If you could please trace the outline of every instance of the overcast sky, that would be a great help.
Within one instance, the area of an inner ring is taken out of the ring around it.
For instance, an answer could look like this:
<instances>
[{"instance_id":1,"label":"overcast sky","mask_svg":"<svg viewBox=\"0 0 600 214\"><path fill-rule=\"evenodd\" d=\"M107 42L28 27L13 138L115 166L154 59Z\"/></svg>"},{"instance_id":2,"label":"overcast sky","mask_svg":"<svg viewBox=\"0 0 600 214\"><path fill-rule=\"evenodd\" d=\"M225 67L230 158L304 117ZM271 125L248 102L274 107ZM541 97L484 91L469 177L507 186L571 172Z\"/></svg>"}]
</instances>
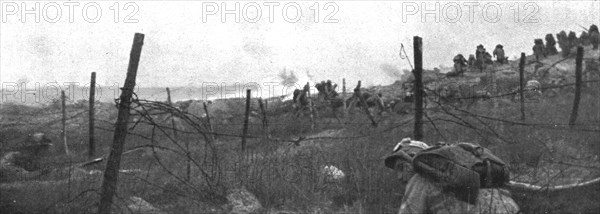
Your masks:
<instances>
[{"instance_id":1,"label":"overcast sky","mask_svg":"<svg viewBox=\"0 0 600 214\"><path fill-rule=\"evenodd\" d=\"M344 76L349 82L361 80L368 85L389 84L398 79L397 71L410 68L409 63L398 55L402 42L412 64L412 36L422 36L424 45L424 68L432 68L440 65L451 66L453 56L459 53L473 54L477 45L482 44L491 52L496 44L503 44L510 59L524 52L531 55L534 38L542 38L548 33L556 34L561 30L581 32L581 25L587 27L600 21L600 3L596 1L561 1L521 2L481 2L470 10L469 2L440 2L436 11L434 2L411 2L385 1L372 2L352 1L335 2L319 1L319 15L315 14L315 1L297 1L303 16L295 23L296 9L293 4L287 6L287 16L282 13L285 2L273 7L272 23L269 14L270 7L263 2L239 1L239 23L232 14L223 23L220 16L223 9L221 2L208 2L204 2L181 1L176 2L158 1L135 2L126 6L126 2L119 2L119 13L115 22L115 2L97 2L103 13L94 24L95 7L88 7L86 16L81 10L87 2L74 1L72 23L69 19L69 6L63 3L39 2L40 20L36 22L36 15L20 13L24 9L21 2L2 1L0 33L0 79L2 83L23 80L45 84L49 82L73 82L88 83L91 71L97 72L99 85L123 84L125 76L134 32L146 34L137 79L139 86L201 86L204 81L231 84L235 82L280 82L279 74L283 69L294 70L300 81L308 81L307 71L315 82L328 78L339 83ZM422 4L439 13L437 23L433 14L421 17L424 8ZM256 17L256 5L260 6L261 16L254 24L245 20ZM125 17L138 9L130 19L138 23L124 23ZM57 7L61 12L60 20L51 24L56 15ZM236 2L225 2L229 10L234 9ZM35 6L34 2L25 2L30 11ZM324 23L327 15L332 15L328 20L335 23ZM458 10L462 16L456 19ZM214 15L209 12L218 9ZM515 17L516 8L520 13ZM501 10L496 10L496 3Z\"/></svg>"}]
</instances>

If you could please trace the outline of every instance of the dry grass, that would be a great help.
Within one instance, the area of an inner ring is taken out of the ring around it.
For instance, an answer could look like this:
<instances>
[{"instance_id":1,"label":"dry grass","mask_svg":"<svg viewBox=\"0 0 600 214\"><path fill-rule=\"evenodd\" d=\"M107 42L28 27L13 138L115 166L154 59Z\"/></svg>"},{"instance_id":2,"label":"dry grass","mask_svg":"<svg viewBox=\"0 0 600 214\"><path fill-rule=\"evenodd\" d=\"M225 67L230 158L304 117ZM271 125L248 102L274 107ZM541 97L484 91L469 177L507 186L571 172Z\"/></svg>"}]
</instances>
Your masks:
<instances>
[{"instance_id":1,"label":"dry grass","mask_svg":"<svg viewBox=\"0 0 600 214\"><path fill-rule=\"evenodd\" d=\"M249 135L257 137L248 140L247 151L241 156L239 136L242 132L242 109L238 103L231 103L234 117L214 126L215 132L231 136L220 136L210 144L198 133L179 133L176 143L170 140L171 131L166 129L164 133L155 129L154 141L148 140L152 135L152 126L138 125L127 138L126 148L144 147L145 149L125 155L120 168L140 170L120 173L118 195L115 208L116 213L128 213L126 199L131 196L140 197L166 212L173 213L220 213L224 211L228 189L244 186L257 196L267 211L286 211L304 213L396 213L404 190L390 169L385 168L381 159L400 139L412 135L411 115L386 114L382 117L376 116L379 126L373 128L363 112L358 110L346 119L347 124L338 124L334 117L317 119L316 130L311 130L309 117L296 118L283 107L268 109L271 139L267 139L260 123L249 124ZM600 149L599 134L585 129L600 130L599 86L595 85L583 95L576 128L566 126L572 106L573 95L568 93L536 103L527 103L526 121L520 121L519 105L508 101L493 111L489 102L477 104L466 112L458 110L443 111L439 108L427 113L434 121L425 125L425 142L476 142L488 147L511 165L514 180L543 184L565 184L598 175ZM51 176L42 177L34 181L4 183L0 188L2 192L0 207L1 213L88 213L94 211L101 179L99 175L84 175L76 170L58 170ZM49 167L63 169L69 164L86 161L87 121L84 107L74 105L69 107L70 121L68 139L72 157L66 157L59 139L60 133L56 106L37 108L14 105L3 105L2 112L3 118L0 133L3 152L13 149L20 136L33 131L45 131L56 145L56 156L45 159ZM592 198L574 204L575 197L543 195L516 195L526 213L548 212L555 213L585 212L597 208ZM99 110L96 139L100 154L107 154L112 138L112 122L116 116L116 110L112 104L101 104ZM345 179L330 180L320 170L330 164L345 172ZM298 145L273 139L294 140L301 136L308 137ZM512 81L499 82L500 89L513 87ZM98 164L85 170L102 170L105 164ZM597 197L599 191L589 190L589 198ZM189 179L187 175L188 161L191 169ZM499 118L506 121L497 121L484 117ZM324 117L327 112L318 112Z\"/></svg>"}]
</instances>

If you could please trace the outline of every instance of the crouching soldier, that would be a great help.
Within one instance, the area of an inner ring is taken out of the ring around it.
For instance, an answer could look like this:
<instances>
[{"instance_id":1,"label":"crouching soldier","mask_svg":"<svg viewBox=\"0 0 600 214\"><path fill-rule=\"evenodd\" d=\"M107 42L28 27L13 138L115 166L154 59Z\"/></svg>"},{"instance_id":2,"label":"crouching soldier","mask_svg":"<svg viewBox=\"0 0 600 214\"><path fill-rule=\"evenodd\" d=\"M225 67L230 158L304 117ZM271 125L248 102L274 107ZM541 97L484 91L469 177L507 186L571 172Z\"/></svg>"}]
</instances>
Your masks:
<instances>
[{"instance_id":1,"label":"crouching soldier","mask_svg":"<svg viewBox=\"0 0 600 214\"><path fill-rule=\"evenodd\" d=\"M525 98L528 100L537 100L541 99L542 94L542 90L541 84L539 81L535 80L529 80L526 84L525 88L524 88L526 96Z\"/></svg>"},{"instance_id":2,"label":"crouching soldier","mask_svg":"<svg viewBox=\"0 0 600 214\"><path fill-rule=\"evenodd\" d=\"M469 68L470 68L474 67L475 63L476 60L475 55L471 54L469 55L468 64Z\"/></svg>"},{"instance_id":3,"label":"crouching soldier","mask_svg":"<svg viewBox=\"0 0 600 214\"><path fill-rule=\"evenodd\" d=\"M493 52L493 54L496 58L498 63L501 64L507 63L507 58L505 57L505 53L501 44L498 44Z\"/></svg>"},{"instance_id":4,"label":"crouching soldier","mask_svg":"<svg viewBox=\"0 0 600 214\"><path fill-rule=\"evenodd\" d=\"M431 147L421 141L414 141L409 138L405 138L395 146L393 153L385 157L385 165L398 173L398 177L406 186L399 213L431 213L435 214L442 213L459 213L472 214L493 213L514 214L519 212L519 208L510 195L508 191L500 188L502 183L508 183L508 173L501 160L491 154L487 149L468 143L462 143L454 145L440 145ZM468 168L463 166L473 166Z\"/></svg>"},{"instance_id":5,"label":"crouching soldier","mask_svg":"<svg viewBox=\"0 0 600 214\"><path fill-rule=\"evenodd\" d=\"M448 71L447 76L458 76L462 74L466 71L467 64L467 60L465 58L462 54L458 54L453 58L454 66L454 70L453 72L449 72Z\"/></svg>"},{"instance_id":6,"label":"crouching soldier","mask_svg":"<svg viewBox=\"0 0 600 214\"><path fill-rule=\"evenodd\" d=\"M486 51L483 45L481 44L477 46L475 57L476 57L475 64L474 62L476 68L482 69L484 68L485 60L485 55Z\"/></svg>"},{"instance_id":7,"label":"crouching soldier","mask_svg":"<svg viewBox=\"0 0 600 214\"><path fill-rule=\"evenodd\" d=\"M593 50L597 50L599 46L600 42L600 33L597 26L595 25L591 25L589 31L589 38L591 45L592 43L593 49Z\"/></svg>"}]
</instances>

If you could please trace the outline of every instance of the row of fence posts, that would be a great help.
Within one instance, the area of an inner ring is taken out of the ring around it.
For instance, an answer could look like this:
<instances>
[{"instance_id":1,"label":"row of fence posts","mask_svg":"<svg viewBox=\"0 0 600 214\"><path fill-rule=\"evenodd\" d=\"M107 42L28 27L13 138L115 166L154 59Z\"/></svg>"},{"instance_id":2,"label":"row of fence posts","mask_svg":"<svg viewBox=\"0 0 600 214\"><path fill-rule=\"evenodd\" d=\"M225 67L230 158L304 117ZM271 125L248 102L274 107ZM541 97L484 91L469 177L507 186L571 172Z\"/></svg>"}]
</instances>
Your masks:
<instances>
[{"instance_id":1,"label":"row of fence posts","mask_svg":"<svg viewBox=\"0 0 600 214\"><path fill-rule=\"evenodd\" d=\"M422 58L422 38L414 36L414 49L415 69L412 71L415 78L415 115L414 138L418 140L422 139L423 135L422 127L423 107ZM581 93L583 48L578 46L576 61L576 68L575 97L573 103L573 107L569 121L569 125L573 126L577 118ZM91 158L95 156L94 123L95 121L95 94L96 72L91 72L91 78L89 108L89 139L88 156ZM525 120L525 98L524 94L525 84L524 69L526 61L526 57L525 53L521 53L519 68L519 78L520 116L521 120ZM67 142L66 125L66 99L65 92L61 90L62 122L62 129L61 136L65 148L65 152L68 156L70 154ZM250 90L247 90L246 109L244 121L244 127L243 136L247 134L250 103ZM259 99L259 104L262 113L263 127L266 134L269 133L266 113L266 109L263 105L263 100ZM315 130L315 115L314 106L310 94L308 94L311 124L311 129ZM342 96L344 104L344 114L347 114L346 93L346 83L345 78L342 81ZM360 92L361 80L358 84L354 91L362 105L366 107L366 102ZM209 113L205 101L203 105L209 127L210 133L214 132L210 119ZM368 108L364 108L370 120L374 126L378 126ZM491 77L493 90L496 94L497 88L495 78L495 74L491 73ZM175 121L172 116L173 134L177 140L177 132L175 126ZM167 89L168 101L169 105L172 105L169 87ZM497 101L493 100L494 110L497 116ZM245 148L246 139L243 137L242 141L242 148ZM216 136L214 133L211 135L214 140ZM185 148L189 148L188 143Z\"/></svg>"},{"instance_id":2,"label":"row of fence posts","mask_svg":"<svg viewBox=\"0 0 600 214\"><path fill-rule=\"evenodd\" d=\"M246 147L247 138L248 132L248 126L250 113L251 99L251 89L247 89L246 94L245 110L243 127L241 145L241 150L244 151ZM265 136L270 137L270 133L268 125L267 111L268 107L268 100L263 100L262 98L258 98L258 102L261 112L263 131ZM308 104L309 112L311 124L311 130L315 130L317 114L313 100L309 89L306 93ZM362 95L360 90L361 86L361 81L359 80L354 92L353 96L356 96L352 103L347 105L354 106L356 102L360 102L362 106L367 106L367 102ZM342 81L342 97L344 113L346 116L348 109L347 111L346 96L346 83L345 78ZM363 108L367 115L373 126L377 127L377 123L373 116L368 108ZM205 102L204 106L207 116L209 126L213 126L210 123L210 118L207 110ZM308 81L305 86L309 86Z\"/></svg>"},{"instance_id":3,"label":"row of fence posts","mask_svg":"<svg viewBox=\"0 0 600 214\"><path fill-rule=\"evenodd\" d=\"M120 159L122 154L127 133L127 127L130 111L131 99L144 38L144 34L136 33L134 39L130 55L130 59L125 82L120 98L119 109L112 146L108 158L101 189L99 209L97 213L106 214L110 213L114 194L116 189L118 171L120 166ZM424 111L423 107L424 95L424 88L422 80L423 67L423 59L422 38L416 36L413 38L415 67L412 72L415 78L415 119L413 136L415 140L422 140L423 136L423 119ZM573 108L569 123L573 127L577 118L578 109L581 91L583 48L578 46L576 62L576 88ZM93 71L90 90L89 135L89 150L88 154L91 158L95 155L94 132L94 106L95 73ZM241 150L245 151L250 110L251 90L247 89L246 104L241 146ZM522 53L519 69L520 79L521 115L521 119L525 120L524 107L524 74L525 54ZM65 94L62 90L62 110L63 114L62 123L62 136L67 154L69 153L66 138L66 121ZM377 126L360 91L361 80L354 90L354 94L362 104L369 118L375 127ZM266 99L263 107L263 99L258 99L262 115L265 135L269 136L268 124L266 111L268 107ZM216 139L216 134L210 122L210 116L205 101L203 104L212 138ZM308 94L310 112L311 114L311 129L315 129L314 106L311 100L310 94ZM344 103L344 114L347 114L347 105L345 101L346 95L346 81L343 79L342 95ZM174 118L172 118L173 133L176 139L177 135ZM188 160L187 167L187 178L189 181L190 173L190 164ZM169 105L172 105L170 95L170 91L167 87L168 101ZM189 145L186 144L187 154L189 160Z\"/></svg>"},{"instance_id":4,"label":"row of fence posts","mask_svg":"<svg viewBox=\"0 0 600 214\"><path fill-rule=\"evenodd\" d=\"M91 160L95 155L95 148L94 133L95 107L94 109L95 101L95 86L96 72L92 72L91 77L90 93L89 106L89 121L88 138L89 136L88 143L88 156ZM67 141L66 123L67 119L66 102L66 95L64 91L65 90L61 90L61 107L62 113L61 128L62 126L61 133L61 138L63 141L65 152L70 157L70 153Z\"/></svg>"}]
</instances>

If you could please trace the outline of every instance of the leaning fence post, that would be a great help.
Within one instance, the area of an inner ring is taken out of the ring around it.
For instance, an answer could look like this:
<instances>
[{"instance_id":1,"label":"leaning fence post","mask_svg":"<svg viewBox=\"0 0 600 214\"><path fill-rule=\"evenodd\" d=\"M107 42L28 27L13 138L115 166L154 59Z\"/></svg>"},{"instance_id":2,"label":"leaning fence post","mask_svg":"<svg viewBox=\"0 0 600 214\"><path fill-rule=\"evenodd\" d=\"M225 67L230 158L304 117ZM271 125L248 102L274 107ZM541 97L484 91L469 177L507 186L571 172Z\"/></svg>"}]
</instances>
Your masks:
<instances>
[{"instance_id":1,"label":"leaning fence post","mask_svg":"<svg viewBox=\"0 0 600 214\"><path fill-rule=\"evenodd\" d=\"M359 79L357 86L354 90L355 97L356 95L358 99L358 100L361 104L365 110L365 111L373 126L377 127L377 124L370 112L369 107L366 101L360 92L361 82Z\"/></svg>"},{"instance_id":2,"label":"leaning fence post","mask_svg":"<svg viewBox=\"0 0 600 214\"><path fill-rule=\"evenodd\" d=\"M96 72L92 72L91 75L90 89L89 104L89 142L88 155L91 159L95 154L95 148L94 133L95 111L95 94L96 76Z\"/></svg>"},{"instance_id":3,"label":"leaning fence post","mask_svg":"<svg viewBox=\"0 0 600 214\"><path fill-rule=\"evenodd\" d=\"M414 49L414 53L415 69L413 70L413 74L415 78L415 111L414 136L415 140L422 140L423 136L423 125L422 121L423 115L423 89L422 74L423 70L422 65L423 65L422 56L423 52L422 45L422 38L418 37L419 36L414 36L413 41Z\"/></svg>"},{"instance_id":4,"label":"leaning fence post","mask_svg":"<svg viewBox=\"0 0 600 214\"><path fill-rule=\"evenodd\" d=\"M107 162L106 168L104 173L100 196L100 201L98 211L99 214L110 214L111 212L113 197L117 189L118 173L120 166L121 155L122 155L127 134L128 122L130 114L130 108L132 93L134 89L137 71L144 39L144 34L136 33L134 39L130 54L130 58L125 83L119 101L119 109L113 137L113 142Z\"/></svg>"},{"instance_id":5,"label":"leaning fence post","mask_svg":"<svg viewBox=\"0 0 600 214\"><path fill-rule=\"evenodd\" d=\"M66 127L66 98L64 90L62 90L61 93L61 97L62 115L62 137L65 149L65 153L68 155L70 155L70 154L67 142Z\"/></svg>"},{"instance_id":6,"label":"leaning fence post","mask_svg":"<svg viewBox=\"0 0 600 214\"><path fill-rule=\"evenodd\" d=\"M572 128L575 124L576 120L578 116L578 109L580 101L581 92L582 78L582 63L584 52L584 51L583 47L579 46L578 45L576 60L576 70L575 91L575 95L572 112L570 117L569 124Z\"/></svg>"},{"instance_id":7,"label":"leaning fence post","mask_svg":"<svg viewBox=\"0 0 600 214\"><path fill-rule=\"evenodd\" d=\"M519 79L520 83L519 87L520 105L521 116L521 120L525 120L525 114L524 95L524 69L526 57L525 53L521 53L521 57L519 67Z\"/></svg>"},{"instance_id":8,"label":"leaning fence post","mask_svg":"<svg viewBox=\"0 0 600 214\"><path fill-rule=\"evenodd\" d=\"M246 104L244 121L243 130L243 134L241 144L241 150L242 152L245 151L246 139L247 134L248 130L249 117L250 109L251 91L251 89L247 89Z\"/></svg>"}]
</instances>

